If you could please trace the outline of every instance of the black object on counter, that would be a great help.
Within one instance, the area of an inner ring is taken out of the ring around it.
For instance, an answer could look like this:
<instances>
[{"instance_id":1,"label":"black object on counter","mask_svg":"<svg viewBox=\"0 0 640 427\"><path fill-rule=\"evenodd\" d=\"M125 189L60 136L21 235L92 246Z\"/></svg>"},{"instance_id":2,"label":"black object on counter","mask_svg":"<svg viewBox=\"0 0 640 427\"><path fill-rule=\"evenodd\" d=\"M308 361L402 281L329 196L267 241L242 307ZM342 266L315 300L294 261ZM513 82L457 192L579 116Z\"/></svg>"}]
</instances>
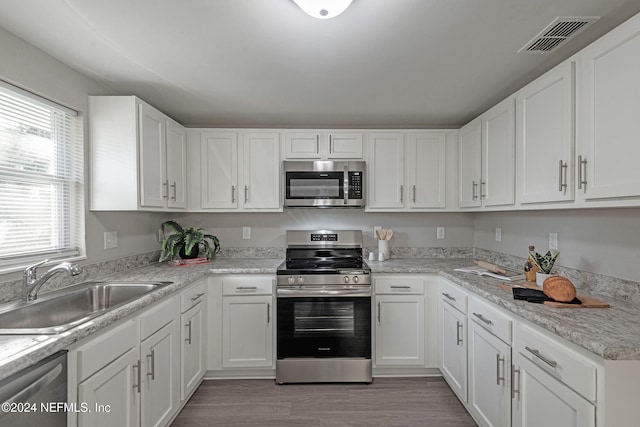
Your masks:
<instances>
[{"instance_id":1,"label":"black object on counter","mask_svg":"<svg viewBox=\"0 0 640 427\"><path fill-rule=\"evenodd\" d=\"M525 300L532 303L542 303L548 301L559 302L544 294L544 292L540 290L525 288L521 288L513 287L512 290L514 299L521 300ZM565 302L568 304L579 304L583 303L577 298L575 298L570 302Z\"/></svg>"}]
</instances>

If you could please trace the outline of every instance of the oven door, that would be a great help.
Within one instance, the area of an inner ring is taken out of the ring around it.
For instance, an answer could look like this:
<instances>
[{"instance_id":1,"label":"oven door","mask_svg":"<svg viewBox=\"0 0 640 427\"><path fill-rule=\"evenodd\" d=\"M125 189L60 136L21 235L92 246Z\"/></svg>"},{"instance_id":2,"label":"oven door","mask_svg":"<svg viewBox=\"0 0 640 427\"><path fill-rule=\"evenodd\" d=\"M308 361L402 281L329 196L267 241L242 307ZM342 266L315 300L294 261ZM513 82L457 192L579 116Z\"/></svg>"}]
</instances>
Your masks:
<instances>
[{"instance_id":1,"label":"oven door","mask_svg":"<svg viewBox=\"0 0 640 427\"><path fill-rule=\"evenodd\" d=\"M277 297L277 359L294 358L344 358L348 357L371 358L371 296L340 296L334 297L320 296L298 297Z\"/></svg>"}]
</instances>

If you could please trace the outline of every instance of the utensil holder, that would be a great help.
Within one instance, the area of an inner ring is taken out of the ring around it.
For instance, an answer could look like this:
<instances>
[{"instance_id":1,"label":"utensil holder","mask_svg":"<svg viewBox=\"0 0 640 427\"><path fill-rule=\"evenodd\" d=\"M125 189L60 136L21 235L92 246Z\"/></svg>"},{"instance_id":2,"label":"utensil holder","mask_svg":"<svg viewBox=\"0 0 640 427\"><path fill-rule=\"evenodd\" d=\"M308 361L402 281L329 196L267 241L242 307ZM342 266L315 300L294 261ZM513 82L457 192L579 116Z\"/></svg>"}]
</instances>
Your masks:
<instances>
[{"instance_id":1,"label":"utensil holder","mask_svg":"<svg viewBox=\"0 0 640 427\"><path fill-rule=\"evenodd\" d=\"M390 249L389 240L378 240L378 248L379 254L383 254L384 255L384 259L389 259L390 257Z\"/></svg>"}]
</instances>

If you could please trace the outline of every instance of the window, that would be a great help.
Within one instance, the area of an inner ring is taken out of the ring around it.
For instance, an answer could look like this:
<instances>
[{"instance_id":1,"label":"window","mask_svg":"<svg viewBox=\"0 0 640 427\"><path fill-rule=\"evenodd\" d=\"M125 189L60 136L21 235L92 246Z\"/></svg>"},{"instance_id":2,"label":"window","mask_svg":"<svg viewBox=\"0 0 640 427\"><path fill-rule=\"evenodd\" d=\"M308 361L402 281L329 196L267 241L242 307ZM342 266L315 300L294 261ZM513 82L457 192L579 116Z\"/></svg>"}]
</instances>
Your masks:
<instances>
[{"instance_id":1,"label":"window","mask_svg":"<svg viewBox=\"0 0 640 427\"><path fill-rule=\"evenodd\" d=\"M72 257L80 254L83 239L81 235L84 227L82 123L76 112L0 81L0 270L5 270L47 258L51 259Z\"/></svg>"}]
</instances>

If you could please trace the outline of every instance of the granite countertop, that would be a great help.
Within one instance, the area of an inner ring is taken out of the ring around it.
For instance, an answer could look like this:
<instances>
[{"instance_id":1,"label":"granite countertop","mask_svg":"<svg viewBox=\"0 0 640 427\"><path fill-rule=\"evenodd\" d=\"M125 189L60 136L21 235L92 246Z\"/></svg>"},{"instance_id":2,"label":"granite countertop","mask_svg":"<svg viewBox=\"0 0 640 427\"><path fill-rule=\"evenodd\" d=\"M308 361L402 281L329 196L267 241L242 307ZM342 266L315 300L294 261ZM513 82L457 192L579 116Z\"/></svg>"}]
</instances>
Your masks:
<instances>
[{"instance_id":1,"label":"granite countertop","mask_svg":"<svg viewBox=\"0 0 640 427\"><path fill-rule=\"evenodd\" d=\"M561 309L514 300L509 293L497 286L498 280L455 271L453 269L471 265L472 261L468 258L421 258L417 259L392 259L385 261L367 261L373 273L409 274L414 273L437 274L521 317L607 360L640 360L640 307L630 303L596 295L590 295L611 303L611 309ZM170 281L175 282L59 335L37 336L0 336L0 380L60 350L67 349L72 344L155 302L179 291L193 282L210 274L274 274L283 259L247 258L216 258L212 263L185 267L171 267L165 264L153 264L123 272L95 278L91 280Z\"/></svg>"}]
</instances>

